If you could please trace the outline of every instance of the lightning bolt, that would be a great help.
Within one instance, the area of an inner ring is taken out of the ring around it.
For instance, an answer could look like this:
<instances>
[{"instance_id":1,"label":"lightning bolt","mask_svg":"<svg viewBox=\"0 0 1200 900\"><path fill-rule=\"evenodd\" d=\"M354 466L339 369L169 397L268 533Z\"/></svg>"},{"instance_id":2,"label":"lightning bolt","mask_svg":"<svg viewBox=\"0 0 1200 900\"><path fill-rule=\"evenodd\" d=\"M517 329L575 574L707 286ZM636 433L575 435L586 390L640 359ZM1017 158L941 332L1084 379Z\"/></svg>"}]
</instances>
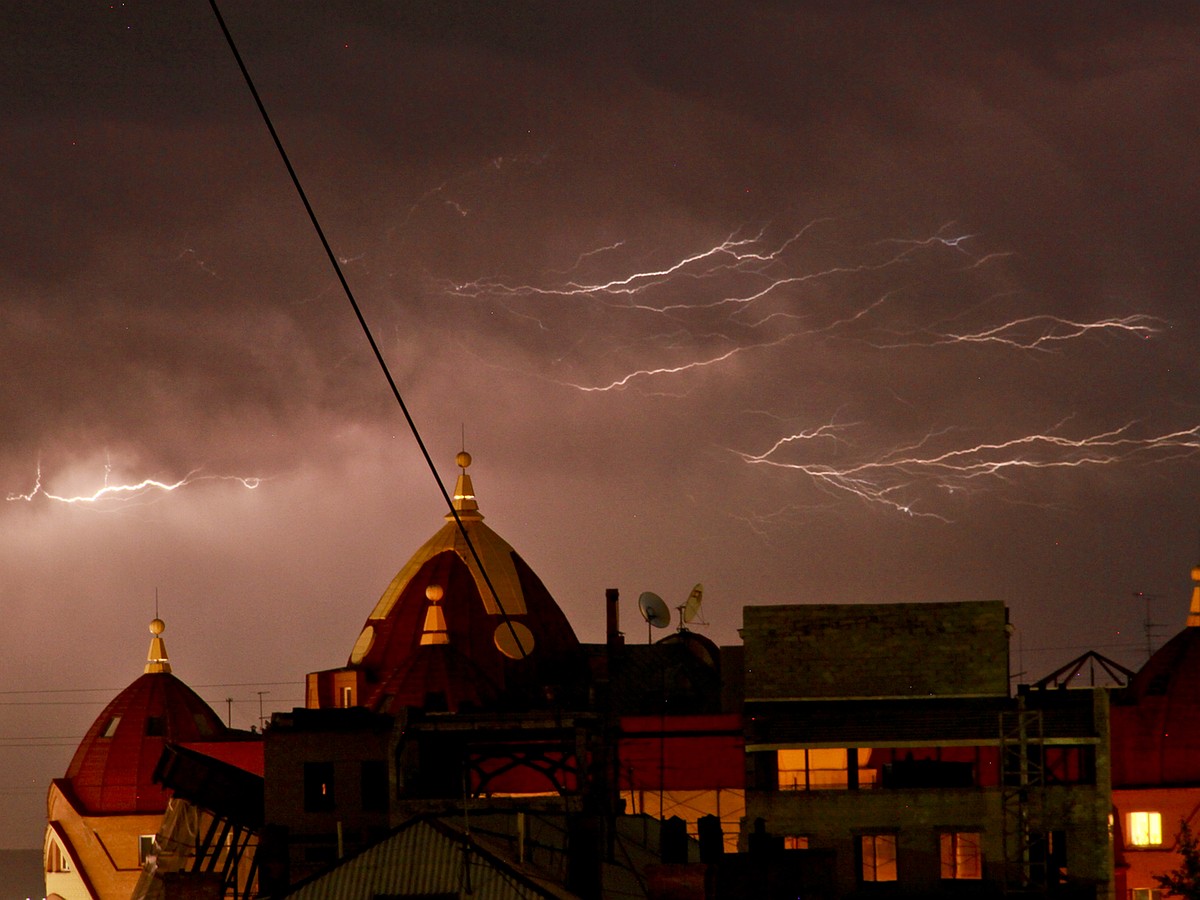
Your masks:
<instances>
[{"instance_id":1,"label":"lightning bolt","mask_svg":"<svg viewBox=\"0 0 1200 900\"><path fill-rule=\"evenodd\" d=\"M109 499L125 500L137 498L152 492L169 493L199 481L213 480L236 481L249 490L254 490L262 484L263 478L205 474L198 469L192 470L174 483L148 478L135 483L108 484L111 465L105 465L104 485L91 494L69 496L52 493L42 485L42 474L40 463L37 468L34 487L26 493L8 493L5 500L32 502L40 495L48 500L69 504L96 504Z\"/></svg>"},{"instance_id":2,"label":"lightning bolt","mask_svg":"<svg viewBox=\"0 0 1200 900\"><path fill-rule=\"evenodd\" d=\"M788 231L738 229L680 252L638 251L630 241L611 241L569 256L570 265L547 269L531 280L497 276L434 283L448 297L487 304L520 327L534 321L543 341L574 332L565 321L582 304L592 304L603 326L547 358L592 372L612 368L605 376L545 377L557 385L587 394L636 390L647 396L685 396L690 387L668 392L665 386L706 384L689 376L720 371L732 387L747 370L746 356L767 354L777 384L793 369L788 361L831 342L852 343L871 353L981 347L1011 356L1060 352L1079 342L1152 339L1170 323L1138 312L1087 318L1037 310L1011 311L1022 298L1021 290L993 290L995 282L1012 280L1005 269L1014 252L985 246L983 235L948 222L933 232L848 244L836 235L835 219L822 218ZM871 423L835 421L773 434L759 451L729 448L742 463L797 472L835 503L850 498L913 517L950 521L942 512L947 497L971 495L1037 471L1091 468L1192 457L1200 450L1200 426L1174 431L1131 422L1112 430L1106 421L1085 434L1068 435L1062 422L1043 434L1026 432L979 444L958 443L956 429L935 429L901 444L859 448L854 439ZM753 530L766 532L782 516L805 507L792 505L746 522ZM674 330L646 324L666 318Z\"/></svg>"},{"instance_id":3,"label":"lightning bolt","mask_svg":"<svg viewBox=\"0 0 1200 900\"><path fill-rule=\"evenodd\" d=\"M852 426L830 424L779 438L765 451L757 453L730 450L747 464L771 466L803 473L819 488L845 494L910 515L947 519L934 513L918 510L912 501L904 499L925 484L950 492L970 489L979 479L1003 479L1016 471L1108 466L1140 460L1154 462L1193 456L1200 452L1200 426L1140 438L1130 433L1136 423L1128 423L1118 428L1075 439L1052 433L1026 435L994 443L984 443L932 453L919 452L949 431L932 432L921 441L843 466L826 463L782 458L782 450L827 437L840 437Z\"/></svg>"},{"instance_id":4,"label":"lightning bolt","mask_svg":"<svg viewBox=\"0 0 1200 900\"><path fill-rule=\"evenodd\" d=\"M729 361L742 352L774 347L784 342L804 338L853 339L878 350L976 344L990 344L1020 351L1047 351L1072 341L1104 335L1150 338L1166 323L1142 314L1082 321L1044 313L1017 317L962 331L934 324L901 333L887 328L880 315L903 302L903 291L893 288L838 310L826 294L810 297L816 284L879 274L914 263L920 255L949 252L969 260L959 273L1002 262L1012 254L996 251L975 255L971 249L979 235L954 232L950 222L929 236L884 238L860 249L868 257L815 267L804 266L804 256L820 228L834 220L817 218L773 244L763 231L748 235L733 231L715 243L678 256L659 265L623 271L602 279L553 279L622 250L626 242L616 242L582 252L567 269L551 270L545 283L511 283L499 278L439 283L441 290L457 298L488 300L511 316L534 320L542 331L551 331L550 312L537 315L517 309L519 301L587 301L630 314L666 315L684 324L694 345L712 338L735 348L715 351L692 350L688 360L639 365L603 382L556 381L561 385L589 393L624 389L637 381L669 378ZM752 315L750 311L770 300L773 307ZM702 321L709 321L708 337L696 330ZM631 345L613 347L617 352L636 352ZM766 328L777 333L763 340Z\"/></svg>"},{"instance_id":5,"label":"lightning bolt","mask_svg":"<svg viewBox=\"0 0 1200 900\"><path fill-rule=\"evenodd\" d=\"M1159 332L1166 323L1149 316L1137 314L1116 318L1106 318L1091 322L1081 322L1050 315L1044 314L1014 319L993 327L973 332L936 334L928 341L873 345L880 349L896 349L906 347L978 343L992 343L1023 350L1036 350L1049 351L1055 344L1078 339L1094 332L1121 332L1145 339Z\"/></svg>"}]
</instances>

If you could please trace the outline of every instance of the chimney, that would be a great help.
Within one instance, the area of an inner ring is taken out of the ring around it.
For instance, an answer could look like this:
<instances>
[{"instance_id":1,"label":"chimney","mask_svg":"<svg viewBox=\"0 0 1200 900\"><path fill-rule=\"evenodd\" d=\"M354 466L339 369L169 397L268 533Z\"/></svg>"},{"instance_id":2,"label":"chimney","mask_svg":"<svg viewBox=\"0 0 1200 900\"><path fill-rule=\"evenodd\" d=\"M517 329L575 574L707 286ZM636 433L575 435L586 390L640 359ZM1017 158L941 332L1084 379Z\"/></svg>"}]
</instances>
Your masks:
<instances>
[{"instance_id":1,"label":"chimney","mask_svg":"<svg viewBox=\"0 0 1200 900\"><path fill-rule=\"evenodd\" d=\"M624 637L619 628L619 591L615 588L610 588L605 590L606 600L606 641L609 648L619 647L624 645Z\"/></svg>"}]
</instances>

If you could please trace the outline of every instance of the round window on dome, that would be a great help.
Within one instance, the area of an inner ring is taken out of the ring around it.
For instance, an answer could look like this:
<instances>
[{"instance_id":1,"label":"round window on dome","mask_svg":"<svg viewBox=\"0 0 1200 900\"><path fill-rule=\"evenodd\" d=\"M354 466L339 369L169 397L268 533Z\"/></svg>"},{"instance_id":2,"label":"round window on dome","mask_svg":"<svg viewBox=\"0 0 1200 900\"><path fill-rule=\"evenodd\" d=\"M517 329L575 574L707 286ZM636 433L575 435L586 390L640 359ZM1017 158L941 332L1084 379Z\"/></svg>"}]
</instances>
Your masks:
<instances>
[{"instance_id":1,"label":"round window on dome","mask_svg":"<svg viewBox=\"0 0 1200 900\"><path fill-rule=\"evenodd\" d=\"M375 631L373 626L368 624L360 634L352 650L350 661L353 664L361 663L373 645L375 636Z\"/></svg>"},{"instance_id":2,"label":"round window on dome","mask_svg":"<svg viewBox=\"0 0 1200 900\"><path fill-rule=\"evenodd\" d=\"M498 650L507 657L518 660L528 656L532 651L535 643L533 634L528 627L521 623L509 620L500 624L496 629L494 635L494 641Z\"/></svg>"}]
</instances>

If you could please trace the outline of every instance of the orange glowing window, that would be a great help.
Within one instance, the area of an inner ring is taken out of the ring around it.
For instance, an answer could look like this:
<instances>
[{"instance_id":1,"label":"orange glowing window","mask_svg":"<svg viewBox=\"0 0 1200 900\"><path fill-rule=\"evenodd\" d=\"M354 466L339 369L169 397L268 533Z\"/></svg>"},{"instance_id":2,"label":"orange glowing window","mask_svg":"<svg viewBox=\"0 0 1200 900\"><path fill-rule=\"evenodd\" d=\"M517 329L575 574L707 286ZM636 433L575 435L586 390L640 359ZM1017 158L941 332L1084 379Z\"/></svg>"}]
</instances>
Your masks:
<instances>
[{"instance_id":1,"label":"orange glowing window","mask_svg":"<svg viewBox=\"0 0 1200 900\"><path fill-rule=\"evenodd\" d=\"M805 850L809 849L809 837L806 835L784 835L784 848L790 850Z\"/></svg>"},{"instance_id":2,"label":"orange glowing window","mask_svg":"<svg viewBox=\"0 0 1200 900\"><path fill-rule=\"evenodd\" d=\"M777 751L777 782L779 790L844 790L854 787L873 785L875 780L875 771L870 769L858 769L857 757L858 751L854 748L812 748L808 749L785 749ZM855 771L851 773L850 762L853 758L855 762ZM857 778L852 783L852 775Z\"/></svg>"},{"instance_id":3,"label":"orange glowing window","mask_svg":"<svg viewBox=\"0 0 1200 900\"><path fill-rule=\"evenodd\" d=\"M897 856L897 835L894 833L862 834L859 839L861 860L860 881L865 882L894 882L898 879Z\"/></svg>"},{"instance_id":4,"label":"orange glowing window","mask_svg":"<svg viewBox=\"0 0 1200 900\"><path fill-rule=\"evenodd\" d=\"M950 880L970 880L982 878L982 859L981 836L978 832L944 832L939 835L940 851L940 878Z\"/></svg>"},{"instance_id":5,"label":"orange glowing window","mask_svg":"<svg viewBox=\"0 0 1200 900\"><path fill-rule=\"evenodd\" d=\"M1162 842L1162 818L1159 812L1130 812L1128 819L1127 844L1131 847L1145 847L1160 846Z\"/></svg>"}]
</instances>

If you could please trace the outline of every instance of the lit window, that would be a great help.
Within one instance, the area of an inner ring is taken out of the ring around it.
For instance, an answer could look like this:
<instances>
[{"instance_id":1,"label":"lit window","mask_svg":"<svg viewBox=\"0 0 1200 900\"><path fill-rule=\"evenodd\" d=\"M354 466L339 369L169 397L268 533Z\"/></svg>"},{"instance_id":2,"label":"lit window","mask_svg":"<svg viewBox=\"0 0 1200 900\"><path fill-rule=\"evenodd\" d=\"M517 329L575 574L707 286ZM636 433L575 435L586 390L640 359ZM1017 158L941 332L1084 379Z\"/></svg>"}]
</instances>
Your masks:
<instances>
[{"instance_id":1,"label":"lit window","mask_svg":"<svg viewBox=\"0 0 1200 900\"><path fill-rule=\"evenodd\" d=\"M102 733L102 737L107 738L112 738L122 718L118 715L110 717L110 718L106 724Z\"/></svg>"},{"instance_id":2,"label":"lit window","mask_svg":"<svg viewBox=\"0 0 1200 900\"><path fill-rule=\"evenodd\" d=\"M784 848L790 850L805 850L809 849L809 837L806 835L784 835Z\"/></svg>"},{"instance_id":3,"label":"lit window","mask_svg":"<svg viewBox=\"0 0 1200 900\"><path fill-rule=\"evenodd\" d=\"M1131 900L1162 900L1163 896L1162 891L1158 889L1144 888L1136 888L1131 891Z\"/></svg>"},{"instance_id":4,"label":"lit window","mask_svg":"<svg viewBox=\"0 0 1200 900\"><path fill-rule=\"evenodd\" d=\"M945 879L982 879L981 835L977 832L944 832L939 835L940 845L940 878Z\"/></svg>"},{"instance_id":5,"label":"lit window","mask_svg":"<svg viewBox=\"0 0 1200 900\"><path fill-rule=\"evenodd\" d=\"M843 748L808 750L809 790L844 789L848 787L847 749Z\"/></svg>"},{"instance_id":6,"label":"lit window","mask_svg":"<svg viewBox=\"0 0 1200 900\"><path fill-rule=\"evenodd\" d=\"M350 686L343 686L341 689L341 706L344 708L348 708L353 706L353 688Z\"/></svg>"},{"instance_id":7,"label":"lit window","mask_svg":"<svg viewBox=\"0 0 1200 900\"><path fill-rule=\"evenodd\" d=\"M844 790L850 787L848 761L850 752L845 748L816 748L812 749L787 749L777 751L778 786L780 790Z\"/></svg>"},{"instance_id":8,"label":"lit window","mask_svg":"<svg viewBox=\"0 0 1200 900\"><path fill-rule=\"evenodd\" d=\"M138 839L139 857L139 864L144 864L147 857L156 854L155 835L151 834L140 835Z\"/></svg>"},{"instance_id":9,"label":"lit window","mask_svg":"<svg viewBox=\"0 0 1200 900\"><path fill-rule=\"evenodd\" d=\"M1128 845L1136 847L1143 847L1158 846L1162 844L1162 827L1161 814L1157 812L1130 812L1128 823Z\"/></svg>"},{"instance_id":10,"label":"lit window","mask_svg":"<svg viewBox=\"0 0 1200 900\"><path fill-rule=\"evenodd\" d=\"M861 882L893 882L897 880L897 836L893 832L883 834L865 834L860 836L861 870Z\"/></svg>"}]
</instances>

